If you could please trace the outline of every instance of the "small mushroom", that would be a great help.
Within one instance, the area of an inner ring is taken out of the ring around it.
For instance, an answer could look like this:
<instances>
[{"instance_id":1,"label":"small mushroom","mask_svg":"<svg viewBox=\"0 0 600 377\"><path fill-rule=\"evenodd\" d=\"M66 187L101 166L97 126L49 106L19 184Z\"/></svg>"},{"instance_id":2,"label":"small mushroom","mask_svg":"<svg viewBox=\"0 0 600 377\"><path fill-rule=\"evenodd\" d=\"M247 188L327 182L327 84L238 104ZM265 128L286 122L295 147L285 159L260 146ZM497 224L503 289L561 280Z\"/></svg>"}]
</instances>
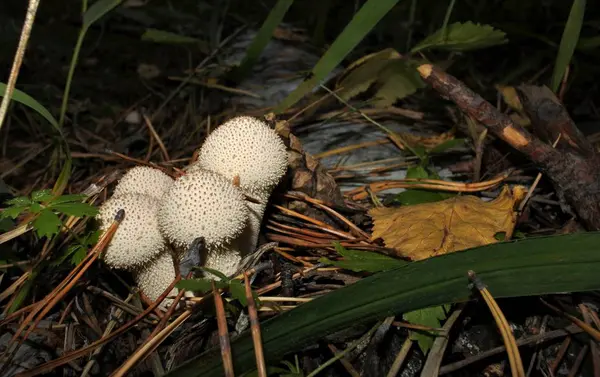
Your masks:
<instances>
[{"instance_id":1,"label":"small mushroom","mask_svg":"<svg viewBox=\"0 0 600 377\"><path fill-rule=\"evenodd\" d=\"M258 199L260 203L246 202L249 212L248 229L240 239L239 250L244 254L252 252L256 246L260 228L268 200L273 189L279 182L287 170L288 154L285 145L277 133L266 123L256 118L247 116L242 116L231 119L219 126L208 136L198 152L198 160L188 168L187 172L192 172L198 169L206 169L220 174L232 182L239 179L239 185L243 192Z\"/></svg>"},{"instance_id":2,"label":"small mushroom","mask_svg":"<svg viewBox=\"0 0 600 377\"><path fill-rule=\"evenodd\" d=\"M127 171L127 172L121 179L115 188L113 195L115 197L125 194L142 194L150 196L160 200L173 184L174 180L166 174L157 169L145 166L137 166Z\"/></svg>"},{"instance_id":3,"label":"small mushroom","mask_svg":"<svg viewBox=\"0 0 600 377\"><path fill-rule=\"evenodd\" d=\"M113 268L130 269L140 266L161 252L165 245L164 239L160 231L157 218L158 202L155 198L140 194L123 194L117 197L111 197L100 206L97 217L101 223L100 229L104 231L109 227L118 211L124 208L125 216L114 235L103 256L104 262Z\"/></svg>"},{"instance_id":4,"label":"small mushroom","mask_svg":"<svg viewBox=\"0 0 600 377\"><path fill-rule=\"evenodd\" d=\"M176 277L175 268L172 256L168 251L165 250L146 263L140 268L136 270L135 277L137 283L141 291L152 301L156 301L161 294L166 290ZM159 306L159 308L164 309L174 301L170 298L165 298ZM178 289L174 288L167 296L173 296L178 294Z\"/></svg>"},{"instance_id":5,"label":"small mushroom","mask_svg":"<svg viewBox=\"0 0 600 377\"><path fill-rule=\"evenodd\" d=\"M158 221L162 234L177 247L186 248L198 237L203 236L208 246L219 246L230 241L240 234L243 230L248 218L248 212L241 191L225 178L216 173L205 170L198 170L179 177L161 200L158 215Z\"/></svg>"}]
</instances>

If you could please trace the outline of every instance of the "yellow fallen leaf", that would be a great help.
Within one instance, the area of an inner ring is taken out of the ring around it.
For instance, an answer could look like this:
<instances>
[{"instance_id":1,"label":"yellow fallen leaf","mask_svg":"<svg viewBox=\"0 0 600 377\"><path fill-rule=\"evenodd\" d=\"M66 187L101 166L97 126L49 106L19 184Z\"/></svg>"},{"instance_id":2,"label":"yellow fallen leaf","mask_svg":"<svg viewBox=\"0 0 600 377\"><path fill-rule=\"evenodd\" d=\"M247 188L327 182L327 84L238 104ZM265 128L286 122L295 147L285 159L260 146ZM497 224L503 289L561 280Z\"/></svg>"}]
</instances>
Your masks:
<instances>
[{"instance_id":1,"label":"yellow fallen leaf","mask_svg":"<svg viewBox=\"0 0 600 377\"><path fill-rule=\"evenodd\" d=\"M372 239L382 238L386 246L395 249L399 256L419 260L456 251L498 242L494 235L504 232L507 237L511 236L516 220L515 208L525 196L527 190L522 186L515 186L512 190L506 185L497 198L487 203L475 196L470 195L460 196L437 202L390 208L382 207L374 208L369 211L374 223Z\"/></svg>"}]
</instances>

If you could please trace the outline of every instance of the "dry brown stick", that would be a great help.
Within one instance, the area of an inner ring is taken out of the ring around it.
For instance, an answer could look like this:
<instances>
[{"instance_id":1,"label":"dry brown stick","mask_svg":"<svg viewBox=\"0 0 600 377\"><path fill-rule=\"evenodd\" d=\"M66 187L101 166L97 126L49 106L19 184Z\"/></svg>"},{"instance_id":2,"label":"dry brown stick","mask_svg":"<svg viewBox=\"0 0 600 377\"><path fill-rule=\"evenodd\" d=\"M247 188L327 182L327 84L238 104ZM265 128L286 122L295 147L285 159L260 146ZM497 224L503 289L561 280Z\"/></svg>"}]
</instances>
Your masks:
<instances>
[{"instance_id":1,"label":"dry brown stick","mask_svg":"<svg viewBox=\"0 0 600 377\"><path fill-rule=\"evenodd\" d=\"M516 341L517 345L520 346L535 344L561 337L577 334L584 331L574 325L571 325L564 329L560 329L551 331L525 338L522 338ZM458 370L464 367L492 356L505 352L506 348L502 345L491 349L463 360L448 364L440 368L439 374L442 375Z\"/></svg>"},{"instance_id":2,"label":"dry brown stick","mask_svg":"<svg viewBox=\"0 0 600 377\"><path fill-rule=\"evenodd\" d=\"M593 368L594 377L600 377L600 356L598 352L598 346L597 342L590 338L589 343ZM586 323L591 326L592 321L590 313L592 311L584 304L579 304L580 309L584 318L585 322Z\"/></svg>"},{"instance_id":3,"label":"dry brown stick","mask_svg":"<svg viewBox=\"0 0 600 377\"><path fill-rule=\"evenodd\" d=\"M97 258L108 244L116 231L124 216L124 210L120 209L115 217L113 222L96 245L78 266L72 270L64 280L49 294L36 305L15 333L9 342L5 355L6 359L4 365L8 366L15 354L31 332L47 312L51 310L56 304L73 286ZM33 320L33 323L20 340L19 337L23 331ZM4 367L0 371L4 371Z\"/></svg>"},{"instance_id":4,"label":"dry brown stick","mask_svg":"<svg viewBox=\"0 0 600 377\"><path fill-rule=\"evenodd\" d=\"M122 334L142 320L157 307L162 300L168 295L175 286L177 282L175 279L172 284L163 292L155 302L141 313L109 335L98 340L85 347L66 354L54 360L49 361L30 370L19 373L14 377L31 377L51 371L60 366L84 356L94 351L98 347L106 343Z\"/></svg>"},{"instance_id":5,"label":"dry brown stick","mask_svg":"<svg viewBox=\"0 0 600 377\"><path fill-rule=\"evenodd\" d=\"M583 321L578 318L567 313L561 310L557 307L545 301L544 299L540 298L540 301L545 305L554 311L558 314L570 320L578 326L592 337L597 341L600 341L600 331L597 330Z\"/></svg>"},{"instance_id":6,"label":"dry brown stick","mask_svg":"<svg viewBox=\"0 0 600 377\"><path fill-rule=\"evenodd\" d=\"M553 184L560 198L571 205L588 230L600 230L600 157L596 154L589 156L582 153L565 150L556 150L546 143L535 137L515 124L507 115L500 112L488 102L474 92L456 78L429 64L425 64L417 67L421 77L443 96L450 99L464 112L484 125L495 135L529 158L533 162L546 174ZM552 114L557 115L556 111L562 111L560 115L564 115L564 124L572 123L557 98L552 99L547 95L545 106L553 105L552 110L544 109L529 109L524 105L530 118L538 116L539 120L548 125L553 125ZM577 134L576 127L571 127L573 137ZM576 145L580 150L582 145Z\"/></svg>"},{"instance_id":7,"label":"dry brown stick","mask_svg":"<svg viewBox=\"0 0 600 377\"><path fill-rule=\"evenodd\" d=\"M235 377L230 344L227 324L223 301L220 292L216 287L214 280L211 282L215 306L218 329L218 334L222 359L223 363L224 375L227 377Z\"/></svg>"},{"instance_id":8,"label":"dry brown stick","mask_svg":"<svg viewBox=\"0 0 600 377\"><path fill-rule=\"evenodd\" d=\"M265 360L261 337L260 326L257 311L256 304L253 297L248 277L248 272L244 273L245 294L248 304L248 311L251 327L251 333L253 341L257 367L258 377L266 377L267 375Z\"/></svg>"},{"instance_id":9,"label":"dry brown stick","mask_svg":"<svg viewBox=\"0 0 600 377\"><path fill-rule=\"evenodd\" d=\"M556 375L555 373L564 357L566 353L571 342L571 338L572 337L568 336L563 341L558 351L556 356L552 362L549 367L550 375L552 376Z\"/></svg>"}]
</instances>

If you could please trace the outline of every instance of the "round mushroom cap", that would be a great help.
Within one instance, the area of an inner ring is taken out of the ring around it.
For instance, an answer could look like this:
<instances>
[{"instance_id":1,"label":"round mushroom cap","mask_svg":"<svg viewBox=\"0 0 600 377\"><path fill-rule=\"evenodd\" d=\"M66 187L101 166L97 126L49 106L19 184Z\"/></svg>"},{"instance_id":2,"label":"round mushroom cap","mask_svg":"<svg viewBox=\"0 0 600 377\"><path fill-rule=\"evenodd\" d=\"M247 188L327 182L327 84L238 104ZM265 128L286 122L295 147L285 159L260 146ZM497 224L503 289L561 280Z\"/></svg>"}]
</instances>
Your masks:
<instances>
[{"instance_id":1,"label":"round mushroom cap","mask_svg":"<svg viewBox=\"0 0 600 377\"><path fill-rule=\"evenodd\" d=\"M172 256L169 252L165 250L136 271L135 278L140 289L151 301L156 301L161 294L166 290L176 277L175 268ZM165 298L158 307L164 308L174 301L170 298ZM173 288L167 296L174 296L178 294L178 288Z\"/></svg>"},{"instance_id":2,"label":"round mushroom cap","mask_svg":"<svg viewBox=\"0 0 600 377\"><path fill-rule=\"evenodd\" d=\"M165 243L160 231L157 218L158 204L157 200L149 196L138 194L124 194L117 197L111 197L100 206L97 217L101 223L100 229L105 230L110 226L119 210L124 209L125 215L114 235L103 256L104 261L113 268L130 269L141 265L160 253Z\"/></svg>"},{"instance_id":3,"label":"round mushroom cap","mask_svg":"<svg viewBox=\"0 0 600 377\"><path fill-rule=\"evenodd\" d=\"M225 178L219 174L205 170L196 171L179 177L161 201L158 213L158 220L161 231L171 242L180 247L188 247L195 238L203 236L207 245L219 245L227 242L241 233L246 223L248 216L248 211L241 191Z\"/></svg>"},{"instance_id":4,"label":"round mushroom cap","mask_svg":"<svg viewBox=\"0 0 600 377\"><path fill-rule=\"evenodd\" d=\"M235 244L236 242L208 248L207 257L204 267L217 270L227 276L230 277L237 272L239 265L242 260L242 256ZM204 272L206 278L219 279L218 277L207 271Z\"/></svg>"},{"instance_id":5,"label":"round mushroom cap","mask_svg":"<svg viewBox=\"0 0 600 377\"><path fill-rule=\"evenodd\" d=\"M278 134L266 123L256 118L248 116L234 117L216 128L206 139L199 151L197 162L202 168L216 172L231 180L238 175L240 179L240 187L249 192L268 191L275 187L286 171L288 162L288 154L286 148Z\"/></svg>"},{"instance_id":6,"label":"round mushroom cap","mask_svg":"<svg viewBox=\"0 0 600 377\"><path fill-rule=\"evenodd\" d=\"M115 188L113 195L114 197L126 194L141 194L148 195L160 200L172 185L174 181L173 179L163 172L157 169L145 166L136 166L138 167L131 168L121 179Z\"/></svg>"}]
</instances>

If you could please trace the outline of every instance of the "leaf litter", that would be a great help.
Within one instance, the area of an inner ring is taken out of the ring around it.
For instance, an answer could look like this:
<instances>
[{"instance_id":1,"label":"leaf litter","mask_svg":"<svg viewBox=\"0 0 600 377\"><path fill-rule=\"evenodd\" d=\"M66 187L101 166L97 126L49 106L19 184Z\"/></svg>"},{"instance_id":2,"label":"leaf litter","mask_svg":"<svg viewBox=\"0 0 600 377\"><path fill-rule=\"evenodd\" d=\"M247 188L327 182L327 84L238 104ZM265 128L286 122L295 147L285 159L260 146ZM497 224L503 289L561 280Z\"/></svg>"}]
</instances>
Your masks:
<instances>
[{"instance_id":1,"label":"leaf litter","mask_svg":"<svg viewBox=\"0 0 600 377\"><path fill-rule=\"evenodd\" d=\"M515 211L525 194L524 186L505 186L488 201L479 196L467 195L458 191L449 192L441 188L410 188L420 180L436 180L449 183L453 180L432 164L451 157L449 152L461 147L460 152L469 154L475 140L458 138L458 134L468 134L456 119L456 128L440 130L439 121L430 119L432 108L419 103L426 87L413 62L406 59L396 49L379 47L376 52L353 56L346 70L333 71L335 78L332 88L342 100L352 103L356 110L348 111L348 106L329 111L336 101L322 103L326 109L315 107L304 115L297 116L293 125L317 123L336 111L351 122L333 124L343 131L352 123L364 122L369 127L376 128L364 115L375 121L395 117L418 122L415 128L404 127L384 136L393 139L387 145L392 156L402 158L413 153L410 167L403 178L416 179L398 193L384 194L368 190L367 176L392 180L400 169L387 162L361 170L353 178L369 194L359 198L350 196L343 178L332 179L333 167L321 163L302 147L303 141L288 133L288 143L294 157L291 175L292 188L318 201L322 208L297 196L287 202L281 195L273 200L286 212L273 205L273 213L266 219L264 238L279 243L261 261L274 260L274 264L259 272L256 286L257 298L267 294L308 300L345 286L374 273L401 268L416 260L421 260L511 238L521 214ZM146 147L139 149L127 143L114 154L97 153L104 145L101 138L124 140L132 135L114 133L113 127L106 128L109 135L96 135L93 127L84 131L94 136L75 152L76 158L95 159L88 167L75 169L77 181L68 186L68 192L79 192L92 182L103 187L106 172L130 167L132 162L139 163L161 158L153 143L165 141L173 160L155 163L165 169L181 166L202 139L204 130L230 116L229 109L200 124L191 116L199 109L188 107L186 93L182 93L165 109L160 102L142 101L145 107L162 109L153 120L160 139L133 136L134 142L149 141ZM51 257L50 270L37 269L27 276L31 277L11 299L9 307L15 311L39 295L34 282L39 277L58 273L64 262L77 266L99 238L99 233L87 232L84 221L71 228L72 220L93 216L94 208L83 202L84 197L65 195L53 199L47 191L28 188L19 196L7 202L0 219L6 221L26 219L40 237L45 237L52 244L57 240L60 248ZM410 52L428 53L436 50L457 53L501 45L507 42L505 33L490 26L468 22L453 23L416 43ZM182 336L174 335L164 343L181 351L168 364L197 352L211 335L205 328L191 336L196 326L186 327L190 323L205 325L204 317L196 317L182 325ZM114 293L120 291L122 299L127 297L126 285L112 277L107 280L100 266L100 275L90 277L88 283L99 283L111 292L112 299L93 297L94 316L103 326L108 320L107 301L113 309L122 304ZM142 39L164 44L187 44L207 53L205 39L150 27L140 34ZM406 321L428 328L439 328L450 310L450 306L435 306L401 314ZM217 285L225 290L232 317L242 312L246 304L242 284L237 280L230 280ZM527 126L528 121L511 86L497 86L502 98L511 111L510 116L516 123ZM409 338L417 343L423 354L427 354L436 332L409 329ZM186 279L178 284L202 295L210 290L209 282L201 279ZM275 305L266 300L260 303L264 318L295 306ZM538 197L531 207L535 217L552 210L554 203L541 207L544 198ZM49 120L53 120L51 113L33 99L29 106ZM141 78L155 86L165 70L162 66L154 75ZM321 64L316 78L326 77L332 64ZM556 217L551 216L543 221L546 226L557 227ZM19 262L20 255L14 253L2 263ZM199 125L192 138L186 126L190 124ZM60 309L66 313L81 300ZM344 157L341 153L338 168L344 168ZM65 242L78 233L80 237L72 243ZM75 292L71 298L78 300L85 296ZM373 225L371 237L362 237L361 232L368 233ZM429 127L436 130L427 134L419 133ZM287 104L294 102L301 97L296 93ZM128 276L119 273L119 278L128 283ZM171 320L181 313L182 307L175 311ZM360 232L344 223L343 219L354 225ZM259 60L257 69L264 70L263 62ZM182 139L189 140L189 145L181 146ZM316 138L327 138L316 130ZM485 189L497 189L497 182ZM344 364L352 373L355 366ZM113 0L98 4L116 4ZM70 350L76 349L78 344L71 344ZM383 148L378 144L370 150ZM94 198L96 205L103 199ZM347 338L338 342L348 344Z\"/></svg>"}]
</instances>

